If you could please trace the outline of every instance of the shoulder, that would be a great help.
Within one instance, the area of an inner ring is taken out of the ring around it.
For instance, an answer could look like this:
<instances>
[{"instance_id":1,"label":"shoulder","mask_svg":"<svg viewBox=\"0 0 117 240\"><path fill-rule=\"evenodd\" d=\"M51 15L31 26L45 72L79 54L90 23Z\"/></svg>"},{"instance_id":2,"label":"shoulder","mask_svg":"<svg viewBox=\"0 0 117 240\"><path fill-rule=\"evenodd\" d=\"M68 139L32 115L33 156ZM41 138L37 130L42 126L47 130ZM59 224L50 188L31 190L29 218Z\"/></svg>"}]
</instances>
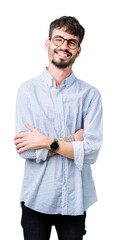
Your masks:
<instances>
[{"instance_id":1,"label":"shoulder","mask_svg":"<svg viewBox=\"0 0 117 240\"><path fill-rule=\"evenodd\" d=\"M34 90L38 85L39 87L42 81L42 78L40 74L39 76L32 78L23 82L20 86L18 90L18 93L25 94L27 94L28 92L28 94L32 92L33 90L34 92Z\"/></svg>"},{"instance_id":2,"label":"shoulder","mask_svg":"<svg viewBox=\"0 0 117 240\"><path fill-rule=\"evenodd\" d=\"M78 78L76 78L76 85L78 86L79 90L81 93L86 93L83 95L95 98L96 97L101 97L101 94L99 90L94 86L90 84L89 83L82 80Z\"/></svg>"}]
</instances>

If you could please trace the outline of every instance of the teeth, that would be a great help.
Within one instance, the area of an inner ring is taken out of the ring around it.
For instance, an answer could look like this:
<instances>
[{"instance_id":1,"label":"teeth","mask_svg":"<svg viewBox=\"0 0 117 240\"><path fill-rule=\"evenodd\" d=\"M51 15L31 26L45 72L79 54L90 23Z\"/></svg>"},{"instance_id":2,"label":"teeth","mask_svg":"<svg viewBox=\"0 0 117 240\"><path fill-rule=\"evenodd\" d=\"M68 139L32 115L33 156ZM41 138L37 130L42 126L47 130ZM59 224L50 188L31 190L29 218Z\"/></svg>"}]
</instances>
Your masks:
<instances>
[{"instance_id":1,"label":"teeth","mask_svg":"<svg viewBox=\"0 0 117 240\"><path fill-rule=\"evenodd\" d=\"M58 55L67 57L67 54L59 53L58 54Z\"/></svg>"}]
</instances>

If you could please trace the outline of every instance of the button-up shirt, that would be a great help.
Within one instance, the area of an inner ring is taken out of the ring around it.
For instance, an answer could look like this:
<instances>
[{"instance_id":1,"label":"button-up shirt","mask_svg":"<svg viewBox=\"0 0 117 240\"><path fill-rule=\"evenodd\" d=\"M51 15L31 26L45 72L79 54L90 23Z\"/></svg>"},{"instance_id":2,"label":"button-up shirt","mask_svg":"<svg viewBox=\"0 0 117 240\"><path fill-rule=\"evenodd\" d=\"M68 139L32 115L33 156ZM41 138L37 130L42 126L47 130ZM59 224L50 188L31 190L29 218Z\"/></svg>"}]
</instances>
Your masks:
<instances>
[{"instance_id":1,"label":"button-up shirt","mask_svg":"<svg viewBox=\"0 0 117 240\"><path fill-rule=\"evenodd\" d=\"M21 201L24 201L26 206L34 210L45 213L50 214L75 215L80 215L95 202L97 201L96 192L91 170L91 165L96 161L101 146L102 138L102 110L101 97L99 92L96 88L85 82L76 78L72 71L71 75L62 82L61 88L58 88L55 81L46 68L41 75L25 82L19 87L16 104L16 134L28 131L25 126L26 123L39 130L43 134L55 138L59 138L74 134L79 129L84 128L84 141L73 141L74 159L70 159L61 155L56 155L51 157L47 157L49 151L46 148L26 151L20 154L21 157L25 158L25 167L21 195Z\"/></svg>"}]
</instances>

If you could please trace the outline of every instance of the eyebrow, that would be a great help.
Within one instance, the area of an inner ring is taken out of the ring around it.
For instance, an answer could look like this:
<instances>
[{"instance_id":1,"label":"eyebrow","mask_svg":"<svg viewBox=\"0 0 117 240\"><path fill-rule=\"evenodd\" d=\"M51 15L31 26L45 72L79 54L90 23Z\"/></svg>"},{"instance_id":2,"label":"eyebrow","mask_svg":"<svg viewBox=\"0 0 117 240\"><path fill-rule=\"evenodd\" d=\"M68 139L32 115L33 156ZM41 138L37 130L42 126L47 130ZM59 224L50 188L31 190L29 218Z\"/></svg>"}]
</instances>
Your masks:
<instances>
[{"instance_id":1,"label":"eyebrow","mask_svg":"<svg viewBox=\"0 0 117 240\"><path fill-rule=\"evenodd\" d=\"M73 39L66 39L62 36L60 35L56 35L52 37L58 37L62 38L66 40L73 41L79 42L77 41L79 40Z\"/></svg>"}]
</instances>

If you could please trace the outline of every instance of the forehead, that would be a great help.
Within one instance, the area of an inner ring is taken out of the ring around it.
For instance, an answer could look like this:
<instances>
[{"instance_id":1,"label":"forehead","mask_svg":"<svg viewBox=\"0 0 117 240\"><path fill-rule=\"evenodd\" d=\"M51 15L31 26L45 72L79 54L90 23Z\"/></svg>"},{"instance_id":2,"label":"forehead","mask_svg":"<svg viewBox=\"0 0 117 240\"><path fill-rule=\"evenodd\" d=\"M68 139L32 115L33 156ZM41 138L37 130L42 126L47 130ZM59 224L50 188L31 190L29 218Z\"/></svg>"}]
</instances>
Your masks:
<instances>
[{"instance_id":1,"label":"forehead","mask_svg":"<svg viewBox=\"0 0 117 240\"><path fill-rule=\"evenodd\" d=\"M61 29L56 28L53 30L52 37L53 37L57 35L59 35L65 38L66 39L74 39L79 40L79 37L74 35L67 32L65 32L65 28L61 28Z\"/></svg>"}]
</instances>

